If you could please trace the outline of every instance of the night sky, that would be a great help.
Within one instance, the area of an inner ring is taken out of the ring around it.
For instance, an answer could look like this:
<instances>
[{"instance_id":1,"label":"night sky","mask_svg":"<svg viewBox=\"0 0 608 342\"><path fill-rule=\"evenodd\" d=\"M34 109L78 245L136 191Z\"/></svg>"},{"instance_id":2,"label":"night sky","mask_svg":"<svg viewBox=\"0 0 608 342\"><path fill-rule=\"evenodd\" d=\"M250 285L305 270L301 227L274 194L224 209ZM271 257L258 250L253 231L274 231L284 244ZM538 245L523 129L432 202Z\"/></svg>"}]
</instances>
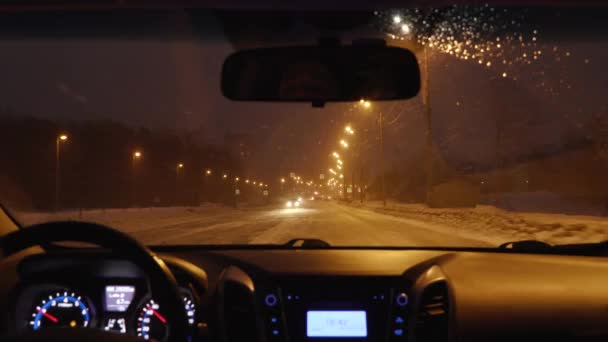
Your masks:
<instances>
[{"instance_id":1,"label":"night sky","mask_svg":"<svg viewBox=\"0 0 608 342\"><path fill-rule=\"evenodd\" d=\"M420 97L396 103L375 104L372 112L365 112L354 104L330 104L320 110L307 104L274 104L233 102L224 98L219 88L221 66L224 58L235 49L216 19L209 15L202 34L175 40L92 38L84 36L61 39L50 37L0 40L0 105L25 115L72 120L110 119L153 129L170 129L182 133L194 133L201 143L221 143L225 133L250 133L259 144L250 170L255 175L272 175L292 170L312 177L329 166L329 152L338 147L339 134L346 123L351 123L370 140L365 152L372 165L377 157L377 128L374 114L381 110L387 115L387 149L391 162L398 166L415 159L424 151L424 108ZM500 19L488 19L496 10L472 11L468 17L461 12L449 12L445 18L433 18L439 25L432 30L423 31L425 16L412 10L378 12L368 27L357 32L387 38L390 44L402 45L415 40L429 49L434 139L444 159L455 164L490 165L496 156L496 128L499 121L503 137L503 153L514 157L554 148L584 138L589 132L593 115L606 115L605 93L608 87L608 79L603 62L608 59L608 45L605 39L586 34L585 26L574 32L585 39L578 39L570 32L561 39L559 22L566 14L548 16L536 13L526 16L503 13ZM491 42L491 49L476 47L465 53L456 50L455 40L462 42L472 38L471 46ZM493 29L483 23L493 21ZM297 24L291 30L302 30Z\"/></svg>"}]
</instances>

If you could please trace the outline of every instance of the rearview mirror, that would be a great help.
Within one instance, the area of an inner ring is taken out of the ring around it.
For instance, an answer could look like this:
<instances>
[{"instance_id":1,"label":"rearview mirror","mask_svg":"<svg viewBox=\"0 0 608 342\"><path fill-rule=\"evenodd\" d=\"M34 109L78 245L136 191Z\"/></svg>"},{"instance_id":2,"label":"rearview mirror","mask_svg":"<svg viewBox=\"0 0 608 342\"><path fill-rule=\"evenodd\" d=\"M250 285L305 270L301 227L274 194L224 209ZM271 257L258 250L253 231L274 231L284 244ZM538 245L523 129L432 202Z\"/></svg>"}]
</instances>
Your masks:
<instances>
[{"instance_id":1,"label":"rearview mirror","mask_svg":"<svg viewBox=\"0 0 608 342\"><path fill-rule=\"evenodd\" d=\"M420 89L420 72L416 58L412 52L401 48L381 46L358 46L333 46L264 48L237 52L229 56L224 63L222 73L222 91L224 96L232 100L257 101L289 101L318 103L344 101L357 101L361 99L378 100L388 100L407 99L416 96Z\"/></svg>"}]
</instances>

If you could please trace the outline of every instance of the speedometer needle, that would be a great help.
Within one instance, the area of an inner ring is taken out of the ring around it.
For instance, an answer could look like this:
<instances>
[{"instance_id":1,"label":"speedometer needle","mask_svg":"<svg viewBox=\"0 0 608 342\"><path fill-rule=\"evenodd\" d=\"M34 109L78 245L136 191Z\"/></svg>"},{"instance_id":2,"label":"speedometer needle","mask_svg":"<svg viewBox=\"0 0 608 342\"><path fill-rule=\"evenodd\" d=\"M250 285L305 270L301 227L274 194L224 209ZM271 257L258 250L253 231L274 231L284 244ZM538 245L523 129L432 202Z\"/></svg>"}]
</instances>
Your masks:
<instances>
[{"instance_id":1,"label":"speedometer needle","mask_svg":"<svg viewBox=\"0 0 608 342\"><path fill-rule=\"evenodd\" d=\"M166 324L166 319L159 313L155 310L154 309L150 309L155 316L164 324Z\"/></svg>"},{"instance_id":2,"label":"speedometer needle","mask_svg":"<svg viewBox=\"0 0 608 342\"><path fill-rule=\"evenodd\" d=\"M42 313L42 315L46 317L50 320L55 323L58 323L59 320L56 317L41 310L38 311L41 313Z\"/></svg>"}]
</instances>

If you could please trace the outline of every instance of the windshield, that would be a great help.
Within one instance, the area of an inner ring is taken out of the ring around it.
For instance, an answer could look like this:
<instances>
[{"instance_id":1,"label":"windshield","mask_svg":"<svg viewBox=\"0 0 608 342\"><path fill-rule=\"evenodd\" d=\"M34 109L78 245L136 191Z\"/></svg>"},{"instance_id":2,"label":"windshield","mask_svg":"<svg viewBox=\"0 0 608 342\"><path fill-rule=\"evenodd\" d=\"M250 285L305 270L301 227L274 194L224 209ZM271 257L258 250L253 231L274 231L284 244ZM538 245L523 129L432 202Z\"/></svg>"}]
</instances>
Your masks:
<instances>
[{"instance_id":1,"label":"windshield","mask_svg":"<svg viewBox=\"0 0 608 342\"><path fill-rule=\"evenodd\" d=\"M334 246L494 246L507 241L533 239L554 243L597 242L608 238L608 116L605 98L608 80L603 63L608 57L607 10L602 8L504 8L485 5L340 12L157 11L43 12L2 14L0 24L0 199L24 225L56 220L79 220L97 222L125 231L146 244L282 244L294 238L321 239ZM422 88L418 96L404 101L328 103L321 107L303 103L236 102L223 97L220 88L221 63L234 51L259 47L317 44L320 38L335 38L345 44L371 38L414 51L421 68Z\"/></svg>"}]
</instances>

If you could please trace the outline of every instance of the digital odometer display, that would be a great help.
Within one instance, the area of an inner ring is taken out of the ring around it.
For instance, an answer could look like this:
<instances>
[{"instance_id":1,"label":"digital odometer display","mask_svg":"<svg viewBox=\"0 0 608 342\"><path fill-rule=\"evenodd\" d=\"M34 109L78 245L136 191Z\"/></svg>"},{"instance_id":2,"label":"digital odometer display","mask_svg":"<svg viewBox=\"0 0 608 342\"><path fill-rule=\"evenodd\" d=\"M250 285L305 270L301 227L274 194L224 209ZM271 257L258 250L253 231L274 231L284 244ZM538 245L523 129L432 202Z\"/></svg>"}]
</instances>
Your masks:
<instances>
[{"instance_id":1,"label":"digital odometer display","mask_svg":"<svg viewBox=\"0 0 608 342\"><path fill-rule=\"evenodd\" d=\"M365 311L307 311L306 325L307 337L329 338L332 337L367 337L367 320Z\"/></svg>"},{"instance_id":2,"label":"digital odometer display","mask_svg":"<svg viewBox=\"0 0 608 342\"><path fill-rule=\"evenodd\" d=\"M128 308L132 301L135 293L135 286L118 286L114 285L112 286L105 286L105 307L106 311L111 312L125 312Z\"/></svg>"}]
</instances>

